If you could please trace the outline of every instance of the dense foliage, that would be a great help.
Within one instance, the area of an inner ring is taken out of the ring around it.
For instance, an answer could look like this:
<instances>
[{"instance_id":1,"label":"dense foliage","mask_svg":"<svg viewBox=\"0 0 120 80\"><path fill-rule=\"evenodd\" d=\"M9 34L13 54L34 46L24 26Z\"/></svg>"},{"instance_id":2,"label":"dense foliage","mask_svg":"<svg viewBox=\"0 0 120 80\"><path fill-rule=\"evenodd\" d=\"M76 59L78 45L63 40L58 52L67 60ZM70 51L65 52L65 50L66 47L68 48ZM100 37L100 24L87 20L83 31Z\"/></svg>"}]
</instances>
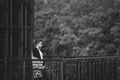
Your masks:
<instances>
[{"instance_id":1,"label":"dense foliage","mask_svg":"<svg viewBox=\"0 0 120 80\"><path fill-rule=\"evenodd\" d=\"M119 51L120 45L120 1L118 0L35 0L35 22L34 27L35 25L34 32L34 39L41 39L44 41L44 45L43 49L45 54L48 55L54 55L73 56L107 56L118 55L119 57L120 49Z\"/></svg>"}]
</instances>

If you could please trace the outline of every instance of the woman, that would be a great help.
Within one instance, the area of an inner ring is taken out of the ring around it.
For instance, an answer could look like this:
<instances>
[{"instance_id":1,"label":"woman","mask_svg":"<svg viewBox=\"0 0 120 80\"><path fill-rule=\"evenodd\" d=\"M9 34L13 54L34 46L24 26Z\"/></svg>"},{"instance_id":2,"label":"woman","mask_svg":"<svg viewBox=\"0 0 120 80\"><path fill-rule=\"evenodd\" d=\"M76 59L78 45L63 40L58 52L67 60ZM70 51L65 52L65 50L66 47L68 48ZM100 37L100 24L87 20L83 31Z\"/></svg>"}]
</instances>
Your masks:
<instances>
[{"instance_id":1,"label":"woman","mask_svg":"<svg viewBox=\"0 0 120 80\"><path fill-rule=\"evenodd\" d=\"M43 45L42 41L37 41L36 40L35 45L32 50L32 56L31 54L33 61L32 60L33 72L33 76L34 80L38 80L36 79L41 78L44 77L42 75L42 71L45 67L43 65L43 60L42 62L43 56L43 54L41 50L40 50Z\"/></svg>"}]
</instances>

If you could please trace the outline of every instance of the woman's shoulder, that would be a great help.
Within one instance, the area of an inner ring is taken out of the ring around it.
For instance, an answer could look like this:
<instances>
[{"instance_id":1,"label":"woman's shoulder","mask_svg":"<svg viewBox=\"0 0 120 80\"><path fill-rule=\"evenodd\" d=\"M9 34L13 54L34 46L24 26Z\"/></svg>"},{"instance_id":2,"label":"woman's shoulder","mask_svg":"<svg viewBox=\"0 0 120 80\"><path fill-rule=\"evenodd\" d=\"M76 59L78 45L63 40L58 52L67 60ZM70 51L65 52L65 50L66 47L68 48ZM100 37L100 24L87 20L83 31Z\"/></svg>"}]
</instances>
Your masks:
<instances>
[{"instance_id":1,"label":"woman's shoulder","mask_svg":"<svg viewBox=\"0 0 120 80\"><path fill-rule=\"evenodd\" d=\"M32 50L34 52L38 52L38 50L35 46Z\"/></svg>"},{"instance_id":2,"label":"woman's shoulder","mask_svg":"<svg viewBox=\"0 0 120 80\"><path fill-rule=\"evenodd\" d=\"M33 47L32 50L37 50L37 48L35 47Z\"/></svg>"}]
</instances>

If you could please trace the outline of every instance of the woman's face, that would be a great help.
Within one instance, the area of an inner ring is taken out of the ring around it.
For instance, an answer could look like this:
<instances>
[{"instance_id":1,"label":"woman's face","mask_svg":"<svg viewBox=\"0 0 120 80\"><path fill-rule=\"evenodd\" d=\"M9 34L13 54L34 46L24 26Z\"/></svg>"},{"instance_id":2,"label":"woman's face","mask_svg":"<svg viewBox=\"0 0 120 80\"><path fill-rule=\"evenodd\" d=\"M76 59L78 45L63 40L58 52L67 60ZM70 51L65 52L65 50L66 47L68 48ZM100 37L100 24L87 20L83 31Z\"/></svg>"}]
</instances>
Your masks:
<instances>
[{"instance_id":1,"label":"woman's face","mask_svg":"<svg viewBox=\"0 0 120 80\"><path fill-rule=\"evenodd\" d=\"M40 42L36 45L40 48L43 46L42 42Z\"/></svg>"}]
</instances>

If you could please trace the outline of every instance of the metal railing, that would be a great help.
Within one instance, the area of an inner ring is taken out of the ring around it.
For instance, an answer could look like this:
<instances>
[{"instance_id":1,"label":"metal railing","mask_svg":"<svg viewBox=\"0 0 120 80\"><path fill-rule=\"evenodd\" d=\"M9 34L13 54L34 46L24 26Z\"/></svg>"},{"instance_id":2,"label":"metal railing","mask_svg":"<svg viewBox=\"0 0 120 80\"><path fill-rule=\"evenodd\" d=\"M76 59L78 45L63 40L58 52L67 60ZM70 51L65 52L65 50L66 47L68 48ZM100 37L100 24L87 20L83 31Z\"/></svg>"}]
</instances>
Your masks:
<instances>
[{"instance_id":1,"label":"metal railing","mask_svg":"<svg viewBox=\"0 0 120 80\"><path fill-rule=\"evenodd\" d=\"M64 57L60 58L61 57L50 57L52 58L45 57L47 58L43 60L44 64L46 67L46 73L44 75L47 77L46 80L117 80L118 62L118 58L113 56L114 57L77 57L79 58L74 57L68 58ZM3 59L5 60L0 60L0 69L2 73L3 71L1 78L3 80L32 80L32 61L40 61L40 60L22 59Z\"/></svg>"}]
</instances>

